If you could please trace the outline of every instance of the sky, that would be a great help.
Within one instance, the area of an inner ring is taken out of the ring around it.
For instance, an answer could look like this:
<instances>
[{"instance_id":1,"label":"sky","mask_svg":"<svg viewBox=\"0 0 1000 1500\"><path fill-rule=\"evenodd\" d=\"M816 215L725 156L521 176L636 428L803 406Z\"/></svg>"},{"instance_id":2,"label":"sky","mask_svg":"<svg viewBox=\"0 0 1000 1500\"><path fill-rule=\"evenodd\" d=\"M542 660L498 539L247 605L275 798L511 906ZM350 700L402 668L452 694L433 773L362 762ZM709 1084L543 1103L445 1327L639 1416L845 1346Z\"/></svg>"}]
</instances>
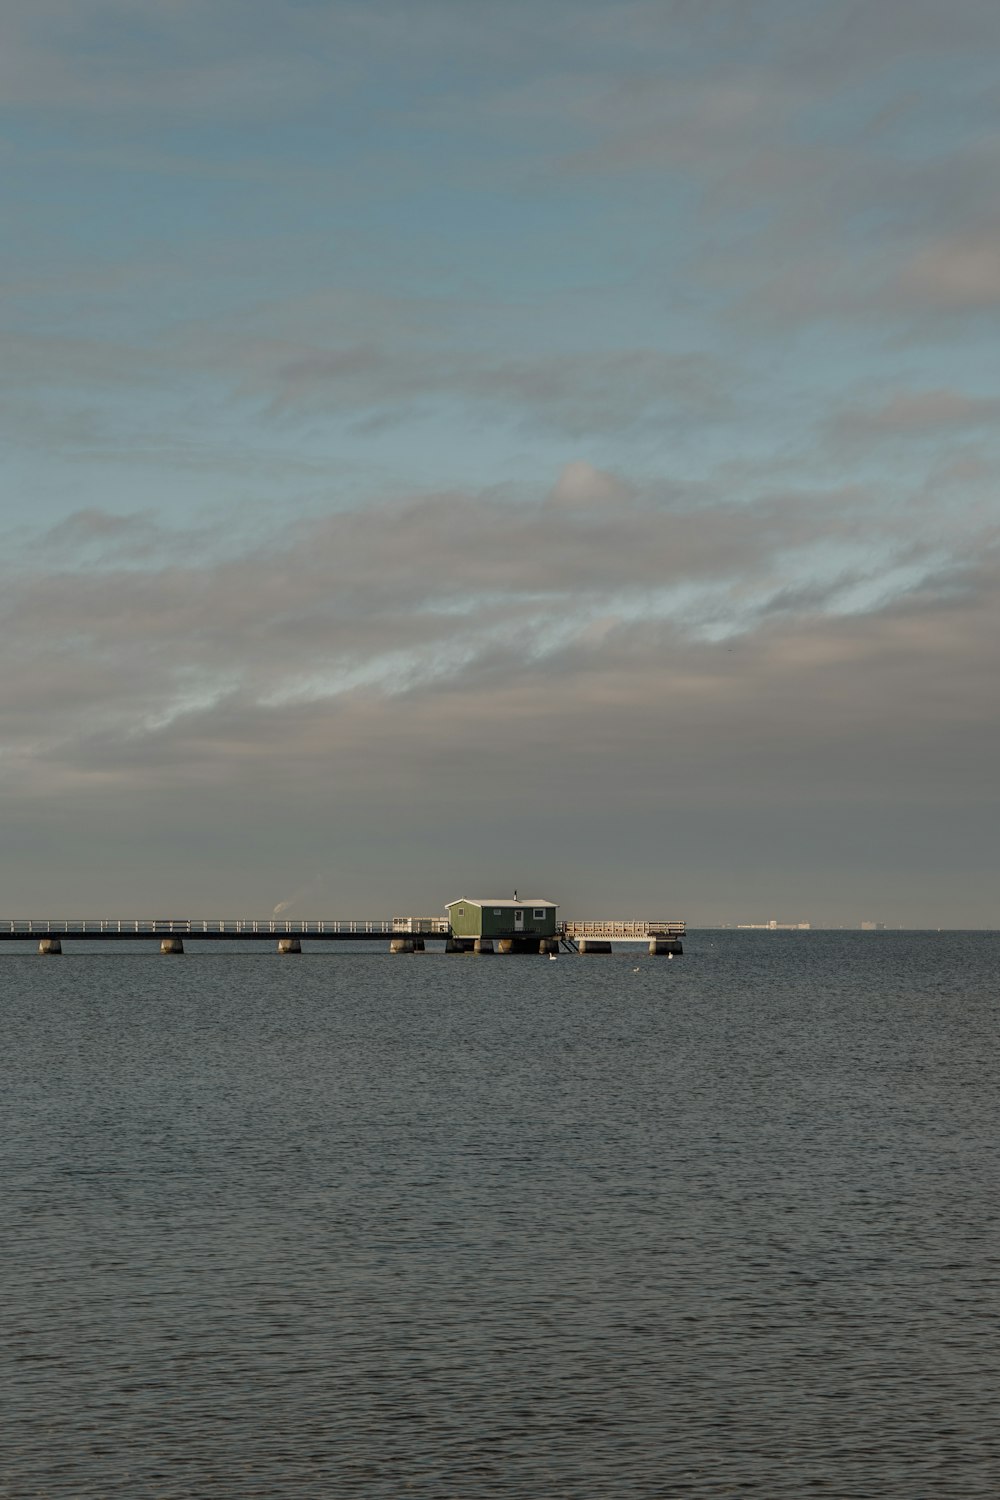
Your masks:
<instances>
[{"instance_id":1,"label":"sky","mask_svg":"<svg viewBox=\"0 0 1000 1500\"><path fill-rule=\"evenodd\" d=\"M281 903L290 917L434 914L459 895L532 891L571 917L978 927L997 924L1000 361L1000 8L989 0L247 0L5 0L0 26L2 607L0 683L0 916L265 916Z\"/></svg>"}]
</instances>

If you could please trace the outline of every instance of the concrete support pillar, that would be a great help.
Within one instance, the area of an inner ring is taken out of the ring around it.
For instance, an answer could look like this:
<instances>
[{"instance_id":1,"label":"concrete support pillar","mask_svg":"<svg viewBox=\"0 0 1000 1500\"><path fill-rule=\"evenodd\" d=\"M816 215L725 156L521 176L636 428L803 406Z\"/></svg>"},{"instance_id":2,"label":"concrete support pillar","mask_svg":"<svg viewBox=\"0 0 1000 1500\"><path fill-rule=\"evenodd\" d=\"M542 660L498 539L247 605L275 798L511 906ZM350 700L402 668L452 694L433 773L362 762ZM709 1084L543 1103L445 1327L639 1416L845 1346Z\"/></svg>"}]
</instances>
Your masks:
<instances>
[{"instance_id":1,"label":"concrete support pillar","mask_svg":"<svg viewBox=\"0 0 1000 1500\"><path fill-rule=\"evenodd\" d=\"M420 936L416 936L413 940L413 951L416 953L422 953L426 951L424 938Z\"/></svg>"},{"instance_id":2,"label":"concrete support pillar","mask_svg":"<svg viewBox=\"0 0 1000 1500\"><path fill-rule=\"evenodd\" d=\"M39 954L46 955L60 955L62 952L61 941L57 938L43 938L39 940L38 949Z\"/></svg>"},{"instance_id":3,"label":"concrete support pillar","mask_svg":"<svg viewBox=\"0 0 1000 1500\"><path fill-rule=\"evenodd\" d=\"M390 940L390 953L395 954L412 954L414 951L414 943L412 937L397 937Z\"/></svg>"},{"instance_id":4,"label":"concrete support pillar","mask_svg":"<svg viewBox=\"0 0 1000 1500\"><path fill-rule=\"evenodd\" d=\"M613 950L610 941L582 937L579 941L579 953L584 954L611 954Z\"/></svg>"},{"instance_id":5,"label":"concrete support pillar","mask_svg":"<svg viewBox=\"0 0 1000 1500\"><path fill-rule=\"evenodd\" d=\"M494 947L493 940L488 938L476 938L473 951L477 954L494 954Z\"/></svg>"},{"instance_id":6,"label":"concrete support pillar","mask_svg":"<svg viewBox=\"0 0 1000 1500\"><path fill-rule=\"evenodd\" d=\"M498 951L502 954L512 954L515 950L515 940L512 938L502 938L498 940Z\"/></svg>"},{"instance_id":7,"label":"concrete support pillar","mask_svg":"<svg viewBox=\"0 0 1000 1500\"><path fill-rule=\"evenodd\" d=\"M184 954L184 949L183 942L181 936L168 936L161 939L160 950L162 954Z\"/></svg>"},{"instance_id":8,"label":"concrete support pillar","mask_svg":"<svg viewBox=\"0 0 1000 1500\"><path fill-rule=\"evenodd\" d=\"M664 956L672 957L683 953L682 943L679 939L664 937L650 937L648 953L652 956Z\"/></svg>"},{"instance_id":9,"label":"concrete support pillar","mask_svg":"<svg viewBox=\"0 0 1000 1500\"><path fill-rule=\"evenodd\" d=\"M278 939L277 950L279 954L299 954L302 952L300 939L296 937L284 937Z\"/></svg>"},{"instance_id":10,"label":"concrete support pillar","mask_svg":"<svg viewBox=\"0 0 1000 1500\"><path fill-rule=\"evenodd\" d=\"M465 951L465 946L462 940L451 937L447 937L445 944L445 953L461 953Z\"/></svg>"},{"instance_id":11,"label":"concrete support pillar","mask_svg":"<svg viewBox=\"0 0 1000 1500\"><path fill-rule=\"evenodd\" d=\"M559 950L559 940L556 938L541 938L539 941L538 952L542 955L558 954Z\"/></svg>"}]
</instances>

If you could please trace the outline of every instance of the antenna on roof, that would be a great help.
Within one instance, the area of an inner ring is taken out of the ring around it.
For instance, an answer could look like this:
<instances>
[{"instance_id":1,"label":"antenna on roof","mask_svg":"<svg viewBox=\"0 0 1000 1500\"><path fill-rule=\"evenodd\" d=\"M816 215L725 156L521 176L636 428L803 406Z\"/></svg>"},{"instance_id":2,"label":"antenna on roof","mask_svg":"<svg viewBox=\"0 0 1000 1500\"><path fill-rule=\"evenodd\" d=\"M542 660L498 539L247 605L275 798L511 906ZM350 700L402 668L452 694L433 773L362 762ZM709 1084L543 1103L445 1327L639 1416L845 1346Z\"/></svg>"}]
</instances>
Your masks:
<instances>
[{"instance_id":1,"label":"antenna on roof","mask_svg":"<svg viewBox=\"0 0 1000 1500\"><path fill-rule=\"evenodd\" d=\"M517 890L515 888L513 898L515 902L518 900Z\"/></svg>"}]
</instances>

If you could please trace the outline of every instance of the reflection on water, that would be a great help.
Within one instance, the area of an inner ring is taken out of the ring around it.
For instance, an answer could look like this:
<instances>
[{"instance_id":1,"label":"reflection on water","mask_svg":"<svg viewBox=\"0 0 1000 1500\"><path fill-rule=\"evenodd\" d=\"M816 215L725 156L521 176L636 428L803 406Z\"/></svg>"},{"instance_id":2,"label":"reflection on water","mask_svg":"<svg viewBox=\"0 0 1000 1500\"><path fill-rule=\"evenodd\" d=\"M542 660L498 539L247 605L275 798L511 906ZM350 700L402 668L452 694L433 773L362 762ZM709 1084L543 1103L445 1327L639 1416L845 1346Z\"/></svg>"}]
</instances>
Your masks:
<instances>
[{"instance_id":1,"label":"reflection on water","mask_svg":"<svg viewBox=\"0 0 1000 1500\"><path fill-rule=\"evenodd\" d=\"M405 957L337 951L280 960L266 953L0 955L3 1335L0 1345L0 1496L286 1497L699 1497L836 1495L942 1500L999 1494L997 1066L1000 940L991 934L692 934L685 959Z\"/></svg>"}]
</instances>

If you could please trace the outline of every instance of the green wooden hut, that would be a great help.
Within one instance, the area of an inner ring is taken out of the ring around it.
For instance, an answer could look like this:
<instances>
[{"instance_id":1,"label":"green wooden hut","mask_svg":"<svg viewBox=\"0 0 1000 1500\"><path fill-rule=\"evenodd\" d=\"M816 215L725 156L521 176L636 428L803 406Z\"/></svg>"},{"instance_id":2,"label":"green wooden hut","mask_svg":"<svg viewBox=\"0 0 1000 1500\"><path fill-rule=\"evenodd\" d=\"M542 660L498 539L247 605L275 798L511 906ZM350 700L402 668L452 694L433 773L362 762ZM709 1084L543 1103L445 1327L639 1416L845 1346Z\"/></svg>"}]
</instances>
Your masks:
<instances>
[{"instance_id":1,"label":"green wooden hut","mask_svg":"<svg viewBox=\"0 0 1000 1500\"><path fill-rule=\"evenodd\" d=\"M463 898L447 903L452 935L457 938L474 939L537 939L556 936L558 904L542 899Z\"/></svg>"}]
</instances>

